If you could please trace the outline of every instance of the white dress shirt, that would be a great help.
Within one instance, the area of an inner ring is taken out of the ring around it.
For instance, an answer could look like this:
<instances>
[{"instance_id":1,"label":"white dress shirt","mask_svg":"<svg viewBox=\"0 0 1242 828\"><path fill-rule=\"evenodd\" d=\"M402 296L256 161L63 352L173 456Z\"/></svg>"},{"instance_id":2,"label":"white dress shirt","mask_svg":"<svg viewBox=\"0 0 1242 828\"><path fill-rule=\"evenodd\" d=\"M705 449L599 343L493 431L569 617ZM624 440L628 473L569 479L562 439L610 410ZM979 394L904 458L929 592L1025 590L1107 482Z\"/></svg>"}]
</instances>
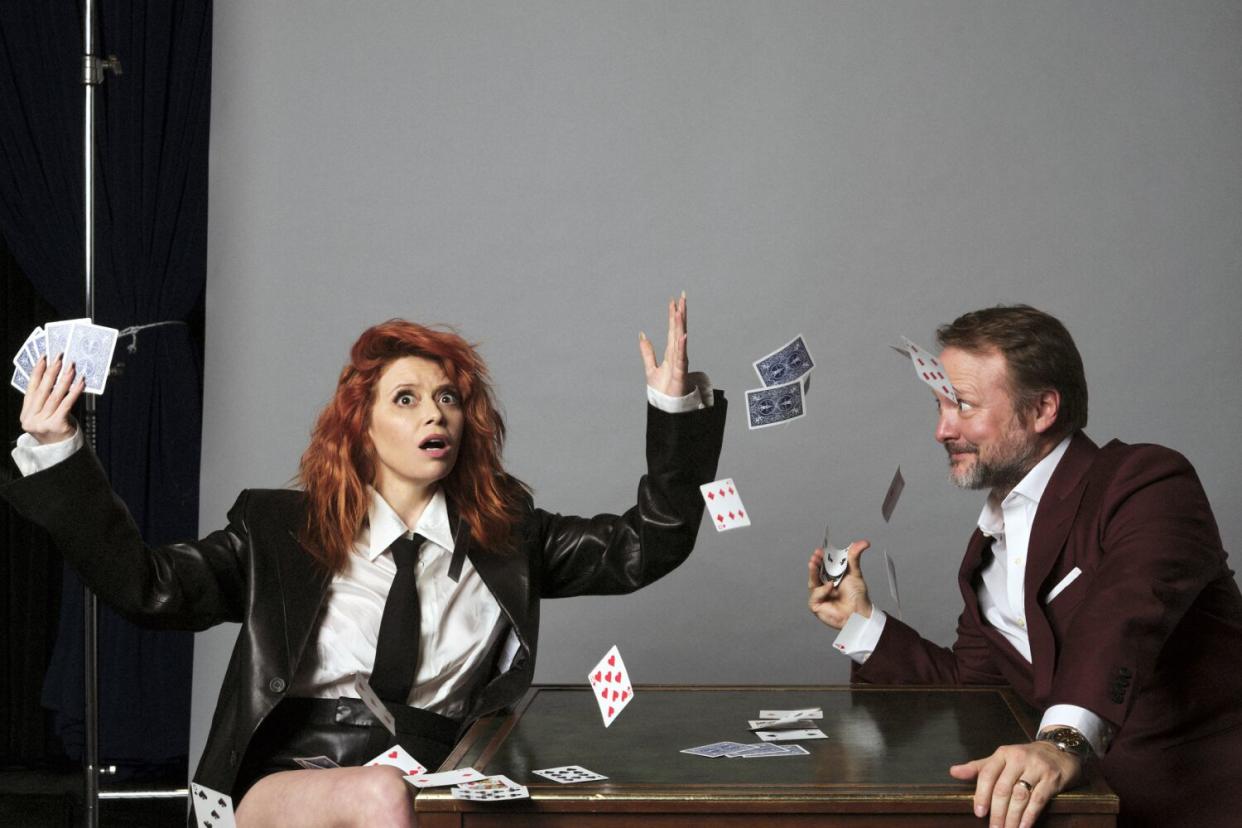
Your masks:
<instances>
[{"instance_id":1,"label":"white dress shirt","mask_svg":"<svg viewBox=\"0 0 1242 828\"><path fill-rule=\"evenodd\" d=\"M388 548L397 537L417 533L426 538L419 551L417 588L420 605L420 646L414 686L407 703L452 718L461 718L475 693L496 669L504 670L517 652L517 640L501 609L467 557L456 583L448 576L454 545L445 496L438 489L411 530L377 491L368 487L371 497L367 521L356 536L346 569L332 578L319 619L318 630L290 686L291 697L327 698L354 697L355 673L371 676L384 604L397 568ZM71 438L43 446L27 433L20 436L11 454L22 475L30 475L66 459L85 445L79 428ZM683 397L671 397L648 386L647 394L650 404L668 413L681 413L713 406L713 390L707 375L698 372L687 375L693 389Z\"/></svg>"},{"instance_id":2,"label":"white dress shirt","mask_svg":"<svg viewBox=\"0 0 1242 828\"><path fill-rule=\"evenodd\" d=\"M1000 632L1028 662L1032 661L1025 611L1024 577L1031 529L1041 498L1054 471L1068 448L1071 437L1066 437L1024 477L1002 501L999 507L986 500L978 520L979 530L992 540L991 557L981 568L981 582L977 594L980 610L986 621ZM833 647L862 665L876 648L888 616L880 609L874 609L869 619L853 613L834 641ZM1095 713L1074 705L1057 704L1047 708L1041 720L1040 729L1053 725L1069 725L1082 732L1098 755L1102 755L1112 735L1110 726Z\"/></svg>"}]
</instances>

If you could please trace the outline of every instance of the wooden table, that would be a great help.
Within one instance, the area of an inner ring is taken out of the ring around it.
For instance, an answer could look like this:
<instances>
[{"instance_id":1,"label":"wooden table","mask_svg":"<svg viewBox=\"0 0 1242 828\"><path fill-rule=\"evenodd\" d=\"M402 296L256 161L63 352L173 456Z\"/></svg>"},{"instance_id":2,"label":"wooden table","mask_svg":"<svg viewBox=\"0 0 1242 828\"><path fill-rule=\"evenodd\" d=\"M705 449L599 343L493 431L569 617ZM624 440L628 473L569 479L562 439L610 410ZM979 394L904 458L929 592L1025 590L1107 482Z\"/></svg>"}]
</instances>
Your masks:
<instances>
[{"instance_id":1,"label":"wooden table","mask_svg":"<svg viewBox=\"0 0 1242 828\"><path fill-rule=\"evenodd\" d=\"M486 803L454 800L446 788L423 790L414 800L420 828L471 826L641 826L645 828L692 825L941 826L981 826L972 813L973 784L954 781L946 771L951 764L991 754L997 745L1029 741L1037 724L1030 711L1006 688L639 686L632 704L605 730L590 690L583 686L534 686L512 713L485 718L475 724L440 769L473 767L488 774L503 774L529 787L531 799ZM755 742L746 725L763 709L795 709L822 706L827 739L801 742L810 755L772 758L706 758L679 752L683 749L717 741ZM1097 778L1091 784L1057 796L1040 825L1103 828L1115 825L1118 798ZM609 777L599 782L562 785L531 773L534 769L578 764Z\"/></svg>"}]
</instances>

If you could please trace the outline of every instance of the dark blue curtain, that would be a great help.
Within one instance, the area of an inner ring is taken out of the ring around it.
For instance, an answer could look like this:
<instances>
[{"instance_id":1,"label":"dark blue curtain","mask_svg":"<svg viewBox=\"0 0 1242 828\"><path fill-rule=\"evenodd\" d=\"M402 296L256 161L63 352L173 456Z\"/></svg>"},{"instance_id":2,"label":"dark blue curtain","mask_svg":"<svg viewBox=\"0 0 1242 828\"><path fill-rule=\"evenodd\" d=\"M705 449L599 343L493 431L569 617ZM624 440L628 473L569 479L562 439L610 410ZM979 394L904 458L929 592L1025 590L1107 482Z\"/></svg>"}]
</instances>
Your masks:
<instances>
[{"instance_id":1,"label":"dark blue curtain","mask_svg":"<svg viewBox=\"0 0 1242 828\"><path fill-rule=\"evenodd\" d=\"M96 266L96 322L119 328L161 322L177 323L141 331L133 351L129 337L119 342L114 363L119 369L99 402L98 454L149 543L167 542L196 535L201 413L201 309L205 276L206 186L210 85L211 1L102 0L99 52L119 56L125 74L106 78L101 95ZM63 317L80 316L83 309L81 7L45 0L0 3L0 229L26 276ZM165 764L187 753L192 647L191 635L140 630L103 608L100 615L101 756L129 768ZM81 586L66 572L59 633L43 691L44 704L55 711L58 733L72 756L82 744L82 685Z\"/></svg>"}]
</instances>

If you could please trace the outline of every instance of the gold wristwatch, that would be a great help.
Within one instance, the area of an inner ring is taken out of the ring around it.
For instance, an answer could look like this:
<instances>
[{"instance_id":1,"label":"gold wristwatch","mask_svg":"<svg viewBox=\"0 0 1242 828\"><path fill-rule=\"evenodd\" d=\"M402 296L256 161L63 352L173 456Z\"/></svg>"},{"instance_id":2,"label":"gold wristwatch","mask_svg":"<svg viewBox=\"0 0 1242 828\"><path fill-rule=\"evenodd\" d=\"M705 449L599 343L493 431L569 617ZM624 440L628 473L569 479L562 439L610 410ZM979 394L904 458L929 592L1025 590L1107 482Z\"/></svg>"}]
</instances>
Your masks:
<instances>
[{"instance_id":1,"label":"gold wristwatch","mask_svg":"<svg viewBox=\"0 0 1242 828\"><path fill-rule=\"evenodd\" d=\"M1086 762L1093 754L1093 750L1090 743L1082 733L1076 729L1068 726L1054 726L1038 734L1035 740L1051 743L1060 751L1074 755Z\"/></svg>"}]
</instances>

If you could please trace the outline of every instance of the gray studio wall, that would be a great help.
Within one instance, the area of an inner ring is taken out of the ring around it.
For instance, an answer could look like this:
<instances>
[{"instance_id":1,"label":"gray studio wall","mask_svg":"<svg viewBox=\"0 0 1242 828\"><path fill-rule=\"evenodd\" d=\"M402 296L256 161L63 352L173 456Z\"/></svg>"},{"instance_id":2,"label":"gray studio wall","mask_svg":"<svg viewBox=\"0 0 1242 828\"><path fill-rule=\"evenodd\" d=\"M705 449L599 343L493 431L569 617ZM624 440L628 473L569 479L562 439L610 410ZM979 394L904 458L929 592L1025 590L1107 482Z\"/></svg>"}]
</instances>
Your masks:
<instances>
[{"instance_id":1,"label":"gray studio wall","mask_svg":"<svg viewBox=\"0 0 1242 828\"><path fill-rule=\"evenodd\" d=\"M549 508L570 513L625 509L642 471L644 399L636 336L643 328L662 344L663 301L684 288L691 299L690 359L732 398L721 473L736 478L755 525L719 536L706 525L692 559L663 581L633 596L555 601L545 607L537 679L575 683L610 645L618 643L637 682L843 683L848 666L805 607L805 561L827 518L845 535L868 536L894 555L907 620L947 644L960 603L954 573L981 498L948 485L929 395L886 346L903 334L930 346L934 327L973 307L1024 300L1059 314L1079 340L1092 390L1091 435L1173 444L1198 466L1230 548L1242 539L1237 320L1242 307L1242 8L1235 2L487 2L306 2L218 3L215 12L202 532L218 527L239 489L286 484L353 339L367 325L392 316L457 325L488 358L511 431L507 462ZM758 384L750 362L800 332L819 361L803 422L749 433L743 391ZM192 750L198 756L236 627L198 636ZM891 526L880 520L879 502L898 463L909 483ZM865 564L880 605L891 607L878 554Z\"/></svg>"}]
</instances>

